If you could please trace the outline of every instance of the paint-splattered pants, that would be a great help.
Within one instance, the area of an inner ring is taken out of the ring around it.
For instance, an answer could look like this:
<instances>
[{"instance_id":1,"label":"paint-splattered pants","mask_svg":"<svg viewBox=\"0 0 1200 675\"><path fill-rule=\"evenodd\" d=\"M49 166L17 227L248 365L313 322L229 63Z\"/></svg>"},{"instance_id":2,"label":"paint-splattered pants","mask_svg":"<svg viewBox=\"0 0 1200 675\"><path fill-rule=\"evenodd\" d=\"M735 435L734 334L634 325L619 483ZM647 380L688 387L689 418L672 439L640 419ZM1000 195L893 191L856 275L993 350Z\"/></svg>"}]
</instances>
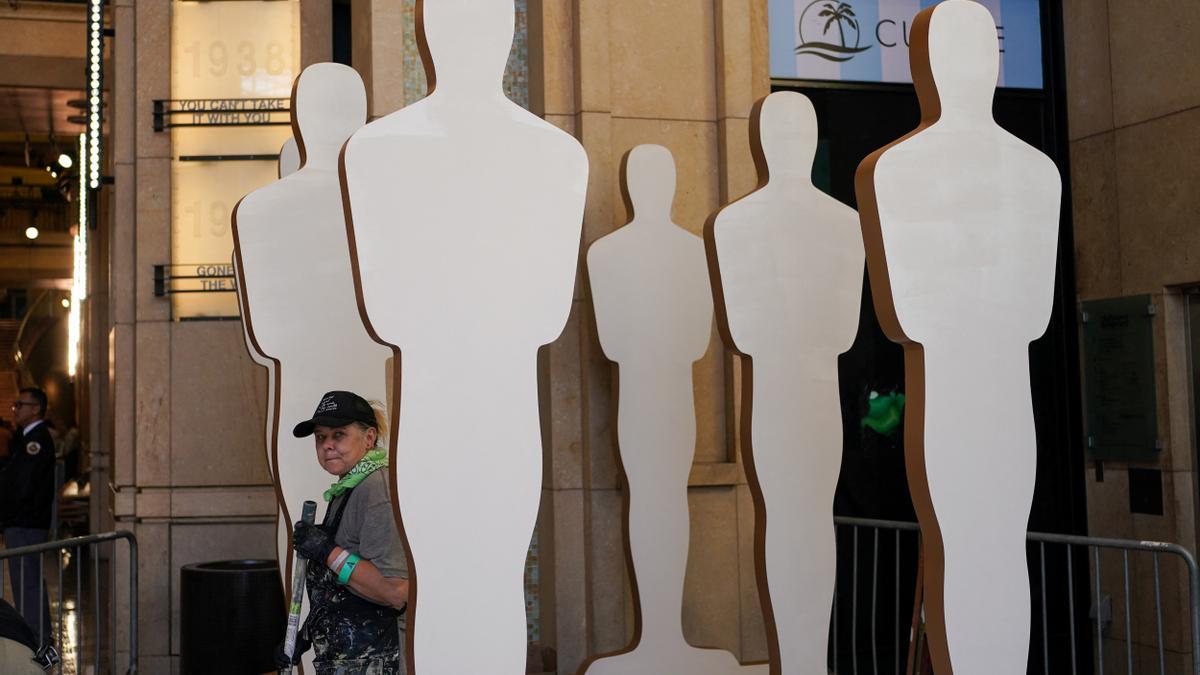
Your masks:
<instances>
[{"instance_id":1,"label":"paint-splattered pants","mask_svg":"<svg viewBox=\"0 0 1200 675\"><path fill-rule=\"evenodd\" d=\"M403 658L398 655L392 658L380 657L369 659L356 659L334 660L322 663L315 663L316 675L407 675Z\"/></svg>"}]
</instances>

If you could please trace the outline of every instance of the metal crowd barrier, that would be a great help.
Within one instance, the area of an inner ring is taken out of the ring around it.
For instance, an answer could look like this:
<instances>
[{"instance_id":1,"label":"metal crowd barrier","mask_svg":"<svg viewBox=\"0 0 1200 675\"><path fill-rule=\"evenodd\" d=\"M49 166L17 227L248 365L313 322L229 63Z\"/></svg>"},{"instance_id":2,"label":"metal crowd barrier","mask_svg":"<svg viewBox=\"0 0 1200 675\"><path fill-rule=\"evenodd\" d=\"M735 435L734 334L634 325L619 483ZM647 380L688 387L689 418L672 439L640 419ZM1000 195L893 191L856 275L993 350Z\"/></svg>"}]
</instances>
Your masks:
<instances>
[{"instance_id":1,"label":"metal crowd barrier","mask_svg":"<svg viewBox=\"0 0 1200 675\"><path fill-rule=\"evenodd\" d=\"M1027 534L1033 618L1028 674L1090 673L1200 673L1200 569L1193 554L1177 544L1040 533ZM830 673L848 675L909 672L909 644L913 636L914 595L920 536L917 523L839 517L834 519L838 537L838 581L831 626ZM1167 649L1163 607L1163 561L1172 559L1186 571L1186 601L1176 614L1180 649ZM1123 604L1121 629L1110 635L1106 626L1115 625L1104 586L1116 580ZM1134 627L1152 621L1152 643L1134 642ZM1152 618L1134 612L1135 599L1153 595ZM1153 573L1130 579L1131 556L1138 556ZM1101 557L1119 557L1119 577L1106 576ZM1190 625L1181 625L1186 614Z\"/></svg>"},{"instance_id":2,"label":"metal crowd barrier","mask_svg":"<svg viewBox=\"0 0 1200 675\"><path fill-rule=\"evenodd\" d=\"M1189 661L1191 674L1200 675L1200 568L1193 554L1177 544L1038 533L1028 533L1033 622L1028 673L1037 674L1125 672L1129 674L1182 672L1177 666L1169 671L1163 605L1163 559L1174 559L1186 571L1186 603L1179 612L1190 617L1185 639L1182 625L1177 626L1190 654L1176 650L1175 657ZM920 534L916 523L839 517L835 521L839 545L838 579L831 624L830 673L851 675L907 672L914 611L913 602ZM116 555L109 556L112 573L107 600L111 617L107 631L102 624L101 545L112 544L112 554L122 540L128 547L129 592L128 675L138 673L137 618L137 541L131 533L122 531L74 538L15 549L0 550L0 593L5 585L4 561L23 555L39 555L39 577L45 578L43 553L56 552L58 612L54 638L61 655L64 629L64 578L62 552L73 551L75 580L74 673L118 673L115 594L117 574ZM1102 552L1119 557L1123 624L1115 636L1105 634L1113 616L1106 616L1105 576ZM1153 593L1153 644L1134 643L1134 598ZM83 560L91 558L92 661L90 670L84 666ZM1132 556L1141 555L1153 571L1141 589L1130 574ZM109 671L103 670L103 637L108 636ZM1150 654L1135 659L1135 647L1153 648ZM1105 661L1106 651L1118 655L1120 662ZM23 579L15 579L14 593L20 592ZM63 673L63 662L53 672Z\"/></svg>"},{"instance_id":3,"label":"metal crowd barrier","mask_svg":"<svg viewBox=\"0 0 1200 675\"><path fill-rule=\"evenodd\" d=\"M127 545L128 593L127 675L135 675L138 671L137 616L138 570L138 548L135 536L131 532L119 531L78 537L18 548L0 550L0 595L5 589L6 562L22 556L36 555L38 559L38 576L44 593L46 580L45 553L53 553L57 570L57 603L51 610L51 640L44 633L44 622L39 615L38 625L33 627L41 644L53 644L61 658L50 672L63 674L68 661L73 664L72 672L80 674L89 673L97 675L118 673L116 590L117 586L117 548L119 541ZM66 551L71 553L74 567L74 597L69 599L73 603L74 626L63 623L68 607L63 600L70 580L64 580L63 555ZM101 574L101 546L111 544L108 559L111 570L110 583L106 590L102 588L105 575ZM22 565L16 565L19 577L13 578L14 607L21 607L24 583ZM92 623L88 641L84 639L85 600L90 600ZM85 560L91 564L90 589L83 584ZM104 669L104 653L105 635L108 639L109 670ZM64 653L64 632L74 632L68 645L71 653ZM107 629L102 621L104 602L108 604L108 623ZM84 654L85 642L90 642L91 654Z\"/></svg>"}]
</instances>

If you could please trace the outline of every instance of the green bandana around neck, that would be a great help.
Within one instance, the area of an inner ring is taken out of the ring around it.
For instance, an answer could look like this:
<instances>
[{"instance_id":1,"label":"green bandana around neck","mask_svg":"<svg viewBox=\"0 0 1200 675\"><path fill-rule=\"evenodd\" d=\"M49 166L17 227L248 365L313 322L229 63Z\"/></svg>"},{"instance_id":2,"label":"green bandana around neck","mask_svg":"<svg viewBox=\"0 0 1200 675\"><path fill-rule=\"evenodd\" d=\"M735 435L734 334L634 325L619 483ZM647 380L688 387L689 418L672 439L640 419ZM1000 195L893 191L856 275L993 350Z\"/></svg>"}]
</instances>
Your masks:
<instances>
[{"instance_id":1,"label":"green bandana around neck","mask_svg":"<svg viewBox=\"0 0 1200 675\"><path fill-rule=\"evenodd\" d=\"M352 489L374 472L389 465L387 449L376 448L369 451L349 472L334 483L323 494L325 501L329 502Z\"/></svg>"}]
</instances>

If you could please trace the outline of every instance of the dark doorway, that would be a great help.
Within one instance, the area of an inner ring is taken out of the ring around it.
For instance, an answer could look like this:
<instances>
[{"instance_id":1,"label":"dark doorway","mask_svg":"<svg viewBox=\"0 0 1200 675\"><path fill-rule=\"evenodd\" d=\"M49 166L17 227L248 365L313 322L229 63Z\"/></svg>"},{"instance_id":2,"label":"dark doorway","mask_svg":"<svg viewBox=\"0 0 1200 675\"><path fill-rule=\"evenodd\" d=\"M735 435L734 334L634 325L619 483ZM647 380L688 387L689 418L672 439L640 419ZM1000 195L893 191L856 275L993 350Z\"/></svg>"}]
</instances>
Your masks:
<instances>
[{"instance_id":1,"label":"dark doorway","mask_svg":"<svg viewBox=\"0 0 1200 675\"><path fill-rule=\"evenodd\" d=\"M1064 210L1061 228L1060 257L1053 317L1048 331L1031 349L1031 375L1039 449L1038 482L1030 528L1039 531L1080 533L1084 528L1083 475L1079 428L1078 358L1072 234L1069 211ZM903 351L885 337L875 317L869 286L864 280L864 297L858 338L840 363L845 432L843 472L836 501L838 515L911 521L914 517L904 476L902 427L884 433L862 423L869 413L871 398L904 392ZM823 131L813 180L837 199L857 208L853 182L857 166L869 153L911 131L919 121L919 108L911 86L847 88L795 87L813 101ZM996 97L996 118L1004 128L1056 159L1061 159L1050 110L1044 93L1002 89ZM1065 161L1059 163L1066 175Z\"/></svg>"},{"instance_id":2,"label":"dark doorway","mask_svg":"<svg viewBox=\"0 0 1200 675\"><path fill-rule=\"evenodd\" d=\"M333 0L332 7L332 58L333 62L345 65L352 66L352 54L353 32L351 3L347 0Z\"/></svg>"}]
</instances>

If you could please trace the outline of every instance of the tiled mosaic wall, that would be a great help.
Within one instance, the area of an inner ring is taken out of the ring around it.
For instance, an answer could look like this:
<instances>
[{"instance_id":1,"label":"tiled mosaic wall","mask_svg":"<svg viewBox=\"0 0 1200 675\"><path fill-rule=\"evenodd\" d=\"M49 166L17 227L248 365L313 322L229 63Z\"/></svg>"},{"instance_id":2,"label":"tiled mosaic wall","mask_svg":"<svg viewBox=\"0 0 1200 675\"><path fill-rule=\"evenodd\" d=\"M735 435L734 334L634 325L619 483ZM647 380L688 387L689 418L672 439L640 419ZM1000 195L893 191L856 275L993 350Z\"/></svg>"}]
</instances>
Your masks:
<instances>
[{"instance_id":1,"label":"tiled mosaic wall","mask_svg":"<svg viewBox=\"0 0 1200 675\"><path fill-rule=\"evenodd\" d=\"M515 37L506 72L504 86L507 96L522 107L529 108L528 77L528 41L527 0L515 0L516 10ZM405 42L404 46L405 104L410 104L424 97L427 91L427 84L416 40L416 0L404 0L404 16Z\"/></svg>"},{"instance_id":2,"label":"tiled mosaic wall","mask_svg":"<svg viewBox=\"0 0 1200 675\"><path fill-rule=\"evenodd\" d=\"M538 534L535 530L527 558L525 572L525 594L527 618L527 628L529 643L540 643L540 596L539 592L540 574L540 556Z\"/></svg>"}]
</instances>

